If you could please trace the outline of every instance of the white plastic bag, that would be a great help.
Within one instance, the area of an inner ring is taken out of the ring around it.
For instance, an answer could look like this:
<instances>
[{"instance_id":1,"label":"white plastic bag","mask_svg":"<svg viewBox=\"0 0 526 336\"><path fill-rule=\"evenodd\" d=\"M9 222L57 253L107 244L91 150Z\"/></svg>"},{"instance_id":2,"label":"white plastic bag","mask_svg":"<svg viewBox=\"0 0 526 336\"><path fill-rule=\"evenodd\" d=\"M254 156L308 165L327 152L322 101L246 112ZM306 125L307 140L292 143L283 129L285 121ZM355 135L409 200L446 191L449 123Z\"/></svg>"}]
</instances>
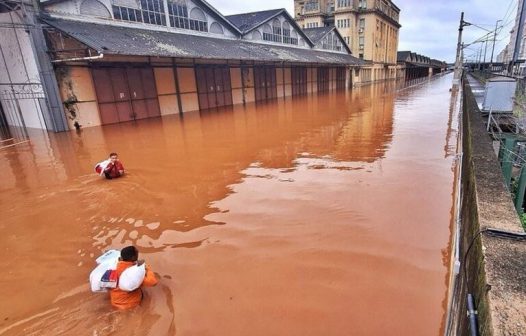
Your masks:
<instances>
[{"instance_id":1,"label":"white plastic bag","mask_svg":"<svg viewBox=\"0 0 526 336\"><path fill-rule=\"evenodd\" d=\"M96 259L96 263L99 265L90 273L89 279L92 292L107 292L108 284L103 282L102 279L107 270L115 270L120 256L120 250L109 250Z\"/></svg>"},{"instance_id":2,"label":"white plastic bag","mask_svg":"<svg viewBox=\"0 0 526 336\"><path fill-rule=\"evenodd\" d=\"M130 267L123 271L119 278L118 286L121 290L130 292L135 290L139 288L144 280L146 274L145 263L139 266L135 265Z\"/></svg>"},{"instance_id":3,"label":"white plastic bag","mask_svg":"<svg viewBox=\"0 0 526 336\"><path fill-rule=\"evenodd\" d=\"M115 270L118 262L118 258L116 259L110 259L98 265L90 274L89 278L92 292L106 292L108 287L103 283L102 278L108 270Z\"/></svg>"},{"instance_id":4,"label":"white plastic bag","mask_svg":"<svg viewBox=\"0 0 526 336\"><path fill-rule=\"evenodd\" d=\"M112 262L112 263L120 258L120 251L118 250L109 250L95 260L97 264L102 264L106 262Z\"/></svg>"}]
</instances>

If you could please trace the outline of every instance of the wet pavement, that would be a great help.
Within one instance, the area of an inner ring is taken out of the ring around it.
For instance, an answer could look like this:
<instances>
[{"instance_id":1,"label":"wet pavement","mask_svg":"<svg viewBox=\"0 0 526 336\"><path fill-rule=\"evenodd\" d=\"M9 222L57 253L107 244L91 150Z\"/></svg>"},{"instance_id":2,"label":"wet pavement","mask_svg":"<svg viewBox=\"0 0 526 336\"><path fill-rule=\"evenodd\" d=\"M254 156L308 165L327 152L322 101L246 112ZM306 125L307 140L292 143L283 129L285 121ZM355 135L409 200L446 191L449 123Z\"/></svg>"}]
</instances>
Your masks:
<instances>
[{"instance_id":1,"label":"wet pavement","mask_svg":"<svg viewBox=\"0 0 526 336\"><path fill-rule=\"evenodd\" d=\"M378 84L343 92L258 104L117 125L85 129L78 133L48 134L32 131L32 143L0 151L0 246L2 250L1 268L0 335L417 335L442 335L445 321L454 182L454 160L456 140L456 102L451 100L451 74L397 92L394 84ZM96 258L104 249L121 247L134 243L160 279L158 287L146 289L142 306L127 312L113 311L105 294L91 294L87 279ZM128 172L123 179L105 181L93 173L93 166L113 151L118 152Z\"/></svg>"}]
</instances>

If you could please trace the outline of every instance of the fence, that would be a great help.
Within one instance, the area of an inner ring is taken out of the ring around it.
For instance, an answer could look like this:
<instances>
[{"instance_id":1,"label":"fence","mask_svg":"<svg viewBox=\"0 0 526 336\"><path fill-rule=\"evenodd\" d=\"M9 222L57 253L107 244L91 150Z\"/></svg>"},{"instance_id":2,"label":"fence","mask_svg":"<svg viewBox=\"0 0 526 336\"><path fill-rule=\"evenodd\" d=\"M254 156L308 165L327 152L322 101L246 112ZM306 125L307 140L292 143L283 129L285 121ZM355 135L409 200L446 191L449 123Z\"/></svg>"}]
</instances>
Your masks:
<instances>
[{"instance_id":1,"label":"fence","mask_svg":"<svg viewBox=\"0 0 526 336\"><path fill-rule=\"evenodd\" d=\"M40 104L44 103L45 97L43 86L39 83L0 83L0 149L28 141L29 137L23 114L22 115L21 105L26 105L26 110L33 111L38 114L41 109Z\"/></svg>"}]
</instances>

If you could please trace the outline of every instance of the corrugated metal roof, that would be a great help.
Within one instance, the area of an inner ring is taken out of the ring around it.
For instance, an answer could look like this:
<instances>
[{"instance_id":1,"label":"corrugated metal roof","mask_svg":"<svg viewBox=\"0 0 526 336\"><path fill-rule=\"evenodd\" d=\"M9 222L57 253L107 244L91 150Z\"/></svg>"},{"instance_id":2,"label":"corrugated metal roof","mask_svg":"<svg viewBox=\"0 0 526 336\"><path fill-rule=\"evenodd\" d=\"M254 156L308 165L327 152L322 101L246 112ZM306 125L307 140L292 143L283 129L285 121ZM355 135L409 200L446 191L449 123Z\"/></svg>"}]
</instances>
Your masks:
<instances>
[{"instance_id":1,"label":"corrugated metal roof","mask_svg":"<svg viewBox=\"0 0 526 336\"><path fill-rule=\"evenodd\" d=\"M283 11L283 9L272 9L274 10L258 11L259 12L244 13L226 16L226 18L240 30L244 33L248 32L262 24L277 15Z\"/></svg>"},{"instance_id":2,"label":"corrugated metal roof","mask_svg":"<svg viewBox=\"0 0 526 336\"><path fill-rule=\"evenodd\" d=\"M98 24L89 22L77 21L54 18L47 18L43 21L100 53L118 55L155 56L183 58L234 60L276 62L333 64L348 65L360 65L364 62L352 56L352 55L276 45L250 42L241 40L218 38L173 32L149 30L132 27Z\"/></svg>"}]
</instances>

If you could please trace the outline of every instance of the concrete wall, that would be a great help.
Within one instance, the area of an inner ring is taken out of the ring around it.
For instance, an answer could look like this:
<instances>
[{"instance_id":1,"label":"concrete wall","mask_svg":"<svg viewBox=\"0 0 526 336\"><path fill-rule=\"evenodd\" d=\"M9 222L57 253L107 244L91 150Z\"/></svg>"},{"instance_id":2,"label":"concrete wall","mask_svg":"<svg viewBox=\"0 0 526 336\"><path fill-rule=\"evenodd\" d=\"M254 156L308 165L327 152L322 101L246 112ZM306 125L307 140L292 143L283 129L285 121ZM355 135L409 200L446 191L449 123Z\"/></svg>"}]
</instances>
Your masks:
<instances>
[{"instance_id":1,"label":"concrete wall","mask_svg":"<svg viewBox=\"0 0 526 336\"><path fill-rule=\"evenodd\" d=\"M6 100L8 100L4 91L11 91L10 87L5 85L11 83L23 84L24 83L36 83L41 85L41 80L36 61L36 56L33 51L30 35L26 32L24 28L9 28L1 30L2 35L0 39L0 99L3 99L2 105L7 116L8 122L17 126L17 122L8 116L12 113L16 113L12 104ZM15 91L19 91L30 92L27 94L16 94L22 116L27 127L46 129L46 127L41 107L42 99L34 98L31 88L37 88L21 85L15 85ZM15 23L16 24L24 23L17 12L10 13L0 13L0 23L7 24Z\"/></svg>"},{"instance_id":2,"label":"concrete wall","mask_svg":"<svg viewBox=\"0 0 526 336\"><path fill-rule=\"evenodd\" d=\"M78 66L79 67L60 67L56 69L56 74L62 99L65 104L65 112L70 130L74 128L74 123L77 122L84 127L97 126L101 123L95 90L90 68Z\"/></svg>"},{"instance_id":3,"label":"concrete wall","mask_svg":"<svg viewBox=\"0 0 526 336\"><path fill-rule=\"evenodd\" d=\"M505 187L501 169L493 149L492 142L486 131L482 117L470 88L465 84L463 106L463 167L462 176L463 198L461 213L462 219L461 227L460 248L461 263L460 274L456 276L456 283L453 294L453 302L448 329L453 335L469 335L469 321L467 317L466 298L468 293L474 295L478 315L480 335L524 335L526 327L526 244L522 241L495 237L481 231L488 228L494 228L514 232L524 232L522 228L508 191Z\"/></svg>"}]
</instances>

